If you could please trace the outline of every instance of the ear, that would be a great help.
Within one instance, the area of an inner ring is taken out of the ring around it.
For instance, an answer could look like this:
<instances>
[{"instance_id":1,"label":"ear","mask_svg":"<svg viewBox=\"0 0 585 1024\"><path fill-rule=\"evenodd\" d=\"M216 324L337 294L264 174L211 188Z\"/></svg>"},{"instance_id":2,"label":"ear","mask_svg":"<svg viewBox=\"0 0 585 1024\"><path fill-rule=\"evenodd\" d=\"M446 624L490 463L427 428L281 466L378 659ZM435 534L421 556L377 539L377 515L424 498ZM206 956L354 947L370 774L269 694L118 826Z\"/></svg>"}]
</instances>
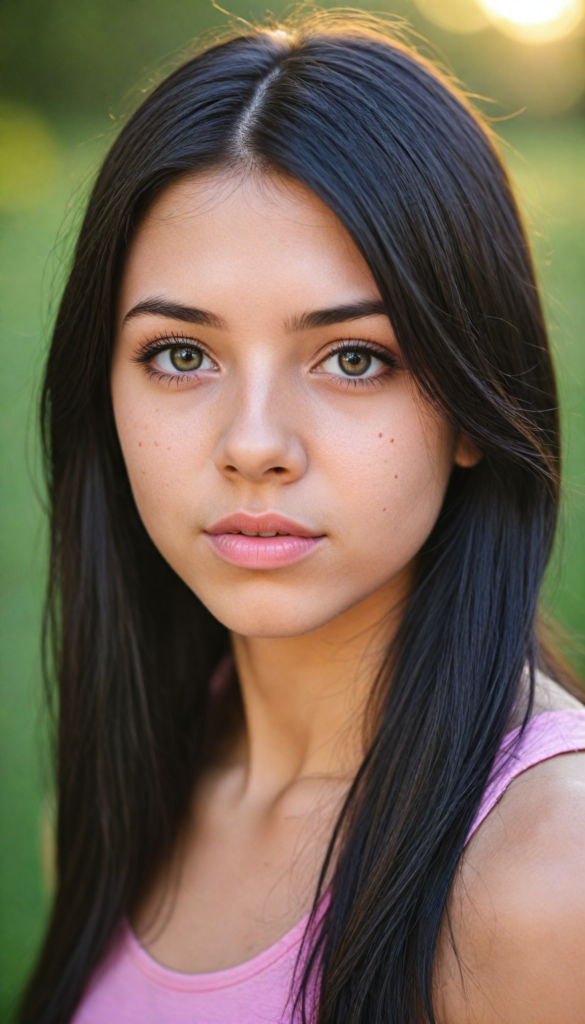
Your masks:
<instances>
[{"instance_id":1,"label":"ear","mask_svg":"<svg viewBox=\"0 0 585 1024\"><path fill-rule=\"evenodd\" d=\"M480 462L483 456L478 447L468 438L462 434L458 434L456 440L454 459L455 464L462 468L472 468Z\"/></svg>"}]
</instances>

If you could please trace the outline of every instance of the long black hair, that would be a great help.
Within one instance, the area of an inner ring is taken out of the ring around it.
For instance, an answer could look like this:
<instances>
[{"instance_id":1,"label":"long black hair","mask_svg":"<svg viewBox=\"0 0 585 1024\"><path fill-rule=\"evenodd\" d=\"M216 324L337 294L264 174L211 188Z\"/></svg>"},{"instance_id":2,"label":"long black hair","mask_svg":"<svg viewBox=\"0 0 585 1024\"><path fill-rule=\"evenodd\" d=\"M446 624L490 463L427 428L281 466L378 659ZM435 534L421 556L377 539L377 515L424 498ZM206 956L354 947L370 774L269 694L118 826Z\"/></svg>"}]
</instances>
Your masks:
<instances>
[{"instance_id":1,"label":"long black hair","mask_svg":"<svg viewBox=\"0 0 585 1024\"><path fill-rule=\"evenodd\" d=\"M176 842L202 757L210 673L228 647L227 633L164 561L147 535L134 504L114 424L109 383L115 304L125 253L137 223L162 189L182 176L217 167L284 174L303 183L333 210L368 262L413 379L455 429L471 439L484 456L473 469L454 469L438 521L419 558L418 576L397 636L376 685L376 709L368 749L333 835L319 889L331 880L331 899L318 925L293 1012L313 1014L305 993L318 991L317 1024L407 1024L432 1020L432 968L439 927L457 865L528 664L532 678L541 658L535 623L539 590L554 534L559 494L559 444L555 382L529 249L510 185L488 131L453 84L393 35L358 20L323 16L288 31L251 30L211 46L183 64L152 91L116 138L92 193L58 315L48 362L42 410L52 516L51 574L48 611L58 685L57 764L57 888L45 942L21 1009L21 1024L64 1024L69 1021L121 918L131 910Z\"/></svg>"}]
</instances>

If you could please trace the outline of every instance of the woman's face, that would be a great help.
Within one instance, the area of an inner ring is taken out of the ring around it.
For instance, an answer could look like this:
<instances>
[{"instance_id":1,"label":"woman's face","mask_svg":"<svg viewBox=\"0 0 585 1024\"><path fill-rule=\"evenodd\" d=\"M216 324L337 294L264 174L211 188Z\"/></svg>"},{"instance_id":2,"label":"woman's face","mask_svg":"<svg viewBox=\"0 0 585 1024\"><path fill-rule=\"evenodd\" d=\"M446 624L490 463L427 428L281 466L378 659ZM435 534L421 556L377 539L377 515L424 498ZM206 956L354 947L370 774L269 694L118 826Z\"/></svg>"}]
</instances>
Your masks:
<instances>
[{"instance_id":1,"label":"woman's face","mask_svg":"<svg viewBox=\"0 0 585 1024\"><path fill-rule=\"evenodd\" d=\"M171 566L221 622L242 636L299 636L321 627L378 592L391 603L438 516L454 460L466 465L470 458L466 447L418 394L402 365L397 344L369 269L342 225L321 201L298 183L263 177L237 178L221 174L183 179L161 195L140 226L131 245L122 282L112 378L113 401L117 427L137 507L152 540Z\"/></svg>"}]
</instances>

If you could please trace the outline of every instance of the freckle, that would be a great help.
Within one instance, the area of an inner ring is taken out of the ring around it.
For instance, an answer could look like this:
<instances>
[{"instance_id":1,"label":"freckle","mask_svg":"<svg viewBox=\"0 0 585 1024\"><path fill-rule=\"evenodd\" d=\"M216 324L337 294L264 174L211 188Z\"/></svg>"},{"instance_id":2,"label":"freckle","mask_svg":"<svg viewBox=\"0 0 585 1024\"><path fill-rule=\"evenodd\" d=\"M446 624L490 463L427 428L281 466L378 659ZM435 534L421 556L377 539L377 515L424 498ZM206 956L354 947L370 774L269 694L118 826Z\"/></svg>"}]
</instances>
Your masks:
<instances>
[{"instance_id":1,"label":"freckle","mask_svg":"<svg viewBox=\"0 0 585 1024\"><path fill-rule=\"evenodd\" d=\"M381 433L379 433L379 438L382 438L383 436L383 434Z\"/></svg>"},{"instance_id":2,"label":"freckle","mask_svg":"<svg viewBox=\"0 0 585 1024\"><path fill-rule=\"evenodd\" d=\"M169 446L168 445L167 450L171 450L171 446Z\"/></svg>"},{"instance_id":3,"label":"freckle","mask_svg":"<svg viewBox=\"0 0 585 1024\"><path fill-rule=\"evenodd\" d=\"M392 438L391 441L391 443L394 443L394 438Z\"/></svg>"},{"instance_id":4,"label":"freckle","mask_svg":"<svg viewBox=\"0 0 585 1024\"><path fill-rule=\"evenodd\" d=\"M155 439L154 444L154 446L157 446L158 448L159 444Z\"/></svg>"},{"instance_id":5,"label":"freckle","mask_svg":"<svg viewBox=\"0 0 585 1024\"><path fill-rule=\"evenodd\" d=\"M384 513L386 511L386 507L384 507L383 510Z\"/></svg>"},{"instance_id":6,"label":"freckle","mask_svg":"<svg viewBox=\"0 0 585 1024\"><path fill-rule=\"evenodd\" d=\"M139 447L143 446L142 445L142 441L139 442Z\"/></svg>"},{"instance_id":7,"label":"freckle","mask_svg":"<svg viewBox=\"0 0 585 1024\"><path fill-rule=\"evenodd\" d=\"M399 477L396 475L393 477L396 479Z\"/></svg>"}]
</instances>

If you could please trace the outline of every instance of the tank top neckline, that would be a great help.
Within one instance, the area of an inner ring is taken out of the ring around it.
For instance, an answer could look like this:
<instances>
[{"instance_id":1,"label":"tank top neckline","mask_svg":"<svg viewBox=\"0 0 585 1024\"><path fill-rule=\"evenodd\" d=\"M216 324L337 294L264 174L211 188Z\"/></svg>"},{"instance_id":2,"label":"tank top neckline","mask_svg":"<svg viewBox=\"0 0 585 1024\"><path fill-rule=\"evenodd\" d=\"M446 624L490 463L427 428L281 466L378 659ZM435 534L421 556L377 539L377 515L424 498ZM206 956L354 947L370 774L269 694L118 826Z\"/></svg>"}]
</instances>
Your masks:
<instances>
[{"instance_id":1,"label":"tank top neckline","mask_svg":"<svg viewBox=\"0 0 585 1024\"><path fill-rule=\"evenodd\" d=\"M560 754L585 750L585 706L583 710L575 709L563 709L541 712L529 721L518 749L514 746L524 726L518 726L506 733L495 761L490 778L475 818L464 845L468 844L479 827L497 803L513 779L529 768ZM223 989L241 983L266 970L300 946L311 915L310 910L284 936L252 958L232 967L211 972L185 973L164 966L154 959L141 944L127 919L124 924L123 941L133 961L142 974L165 987L186 992L202 992ZM329 897L326 892L321 903L321 913L326 909ZM571 732L579 737L573 746Z\"/></svg>"},{"instance_id":2,"label":"tank top neckline","mask_svg":"<svg viewBox=\"0 0 585 1024\"><path fill-rule=\"evenodd\" d=\"M292 950L300 946L311 916L310 910L280 939L250 959L231 967L209 972L189 973L181 972L164 966L154 959L139 941L129 923L125 922L124 933L124 943L139 970L152 980L167 987L183 991L200 992L222 989L241 983L268 969L285 957ZM321 907L325 908L327 898L325 896Z\"/></svg>"}]
</instances>

